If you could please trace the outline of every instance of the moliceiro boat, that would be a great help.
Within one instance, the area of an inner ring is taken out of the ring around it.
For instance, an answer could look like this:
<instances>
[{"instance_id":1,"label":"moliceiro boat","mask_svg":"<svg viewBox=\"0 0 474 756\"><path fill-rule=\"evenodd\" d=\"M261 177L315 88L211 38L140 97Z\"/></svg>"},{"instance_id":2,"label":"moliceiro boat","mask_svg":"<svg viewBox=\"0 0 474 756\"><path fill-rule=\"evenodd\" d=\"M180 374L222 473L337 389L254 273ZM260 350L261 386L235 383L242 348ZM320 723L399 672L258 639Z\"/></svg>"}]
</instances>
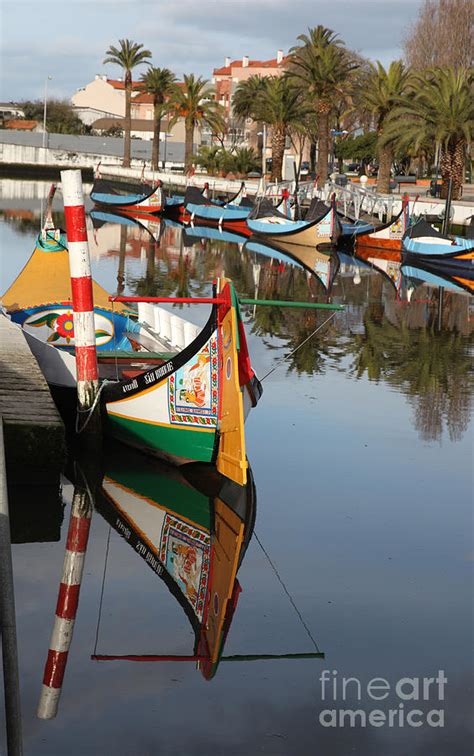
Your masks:
<instances>
[{"instance_id":1,"label":"moliceiro boat","mask_svg":"<svg viewBox=\"0 0 474 756\"><path fill-rule=\"evenodd\" d=\"M182 608L193 630L194 643L188 656L173 655L173 650L147 657L132 653L126 655L94 654L94 659L105 661L125 659L131 661L194 661L206 679L212 678L216 672L236 608L241 590L237 574L253 532L256 514L256 491L250 467L246 486L240 486L216 472L214 467L196 464L177 469L129 451L125 453L119 449L107 455L103 482L96 500L96 509L166 586Z\"/></svg>"},{"instance_id":2,"label":"moliceiro boat","mask_svg":"<svg viewBox=\"0 0 474 756\"><path fill-rule=\"evenodd\" d=\"M199 224L203 222L218 225L229 225L244 224L254 206L252 201L245 196L244 191L244 186L242 186L238 194L228 201L223 203L210 200L204 196L200 190L196 187L187 187L184 198L184 208L186 212L184 219L186 222Z\"/></svg>"},{"instance_id":3,"label":"moliceiro boat","mask_svg":"<svg viewBox=\"0 0 474 756\"><path fill-rule=\"evenodd\" d=\"M221 278L214 285L213 297L186 301L212 304L210 316L202 331L182 350L169 355L158 368L138 371L127 380L108 383L101 392L111 434L132 446L180 464L192 461L215 462L219 471L244 486L246 480L247 464L245 450L244 419L252 407L256 406L262 392L262 388L251 367L238 301L233 285L228 279ZM155 324L155 332L159 338L169 315L162 307L147 307L151 300L139 302L138 316L142 322Z\"/></svg>"},{"instance_id":4,"label":"moliceiro boat","mask_svg":"<svg viewBox=\"0 0 474 756\"><path fill-rule=\"evenodd\" d=\"M155 303L139 302L138 312L126 307L123 301L111 301L105 289L93 282L94 315L99 373L102 382L100 398L109 433L130 445L178 464L193 461L216 463L222 473L242 485L246 482L247 466L245 449L244 418L261 396L261 386L251 367L238 301L232 283L223 278L215 283L213 297L185 301L212 305L207 323L202 330ZM62 389L76 387L74 325L66 239L59 230L45 230L40 235L33 255L2 299L3 306L10 318L21 327L49 383ZM165 298L161 302L174 302Z\"/></svg>"},{"instance_id":5,"label":"moliceiro boat","mask_svg":"<svg viewBox=\"0 0 474 756\"><path fill-rule=\"evenodd\" d=\"M406 202L398 215L389 222L367 231L356 234L356 252L361 248L374 248L392 252L401 252L402 244L402 239L409 225L410 219L408 202Z\"/></svg>"},{"instance_id":6,"label":"moliceiro boat","mask_svg":"<svg viewBox=\"0 0 474 756\"><path fill-rule=\"evenodd\" d=\"M161 212L163 208L163 194L160 180L155 187L145 184L138 185L107 181L96 177L90 195L94 204L102 208L106 208L114 212L126 213L137 217Z\"/></svg>"},{"instance_id":7,"label":"moliceiro boat","mask_svg":"<svg viewBox=\"0 0 474 756\"><path fill-rule=\"evenodd\" d=\"M341 227L335 205L335 197L333 196L329 207L315 197L312 201L304 220L291 220L277 210L268 200L264 199L256 204L255 208L247 219L247 224L252 233L260 237L268 243L277 245L281 249L291 252L294 246L319 248L322 246L327 247L336 243L341 233Z\"/></svg>"},{"instance_id":8,"label":"moliceiro boat","mask_svg":"<svg viewBox=\"0 0 474 756\"><path fill-rule=\"evenodd\" d=\"M429 271L454 278L460 282L474 280L474 245L472 239L457 236L453 237L447 236L439 232L423 219L407 229L402 241L402 264L407 265L420 266Z\"/></svg>"}]
</instances>

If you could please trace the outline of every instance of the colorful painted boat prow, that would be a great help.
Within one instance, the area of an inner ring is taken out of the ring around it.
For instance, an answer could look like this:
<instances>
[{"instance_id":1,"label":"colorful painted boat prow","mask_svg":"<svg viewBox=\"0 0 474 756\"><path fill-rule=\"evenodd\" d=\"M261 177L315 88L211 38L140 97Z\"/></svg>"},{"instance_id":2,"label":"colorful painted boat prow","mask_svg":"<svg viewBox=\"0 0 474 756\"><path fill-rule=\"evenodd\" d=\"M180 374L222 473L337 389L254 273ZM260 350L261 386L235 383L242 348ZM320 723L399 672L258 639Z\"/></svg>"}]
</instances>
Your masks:
<instances>
[{"instance_id":1,"label":"colorful painted boat prow","mask_svg":"<svg viewBox=\"0 0 474 756\"><path fill-rule=\"evenodd\" d=\"M219 471L241 485L245 485L247 466L244 430L244 420L249 410L257 404L262 388L251 367L243 326L233 285L229 280L221 278L214 285L211 313L205 326L188 346L165 361L158 367L143 371L128 380L108 384L103 388L102 399L107 415L110 434L130 445L179 465L191 461L215 463Z\"/></svg>"}]
</instances>

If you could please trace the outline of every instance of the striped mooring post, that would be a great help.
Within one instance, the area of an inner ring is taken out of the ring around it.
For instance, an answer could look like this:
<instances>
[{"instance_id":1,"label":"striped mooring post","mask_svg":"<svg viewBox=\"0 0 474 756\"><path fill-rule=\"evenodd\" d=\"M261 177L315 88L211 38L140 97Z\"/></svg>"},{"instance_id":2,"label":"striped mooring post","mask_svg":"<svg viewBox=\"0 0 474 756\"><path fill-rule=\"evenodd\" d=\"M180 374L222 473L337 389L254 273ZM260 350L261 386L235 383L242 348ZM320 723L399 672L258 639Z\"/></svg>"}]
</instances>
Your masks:
<instances>
[{"instance_id":1,"label":"striped mooring post","mask_svg":"<svg viewBox=\"0 0 474 756\"><path fill-rule=\"evenodd\" d=\"M61 177L69 255L69 260L74 318L74 331L78 402L80 411L90 410L98 393L98 368L97 363L92 280L81 174L80 170L61 170Z\"/></svg>"},{"instance_id":2,"label":"striped mooring post","mask_svg":"<svg viewBox=\"0 0 474 756\"><path fill-rule=\"evenodd\" d=\"M56 608L54 624L45 668L37 715L41 719L53 719L57 714L65 670L73 634L86 551L88 540L93 506L88 493L82 487L75 485L62 574Z\"/></svg>"}]
</instances>

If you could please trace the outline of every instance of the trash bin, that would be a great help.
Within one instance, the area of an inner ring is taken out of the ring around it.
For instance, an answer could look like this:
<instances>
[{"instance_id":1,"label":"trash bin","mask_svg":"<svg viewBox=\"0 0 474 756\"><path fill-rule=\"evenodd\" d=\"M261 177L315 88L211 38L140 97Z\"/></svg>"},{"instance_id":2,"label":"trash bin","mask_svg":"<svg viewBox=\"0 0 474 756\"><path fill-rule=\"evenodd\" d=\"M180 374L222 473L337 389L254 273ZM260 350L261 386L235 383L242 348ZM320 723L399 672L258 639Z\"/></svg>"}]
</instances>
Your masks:
<instances>
[{"instance_id":1,"label":"trash bin","mask_svg":"<svg viewBox=\"0 0 474 756\"><path fill-rule=\"evenodd\" d=\"M338 174L335 179L336 186L337 185L343 187L347 186L348 182L348 178L346 175L342 174Z\"/></svg>"}]
</instances>

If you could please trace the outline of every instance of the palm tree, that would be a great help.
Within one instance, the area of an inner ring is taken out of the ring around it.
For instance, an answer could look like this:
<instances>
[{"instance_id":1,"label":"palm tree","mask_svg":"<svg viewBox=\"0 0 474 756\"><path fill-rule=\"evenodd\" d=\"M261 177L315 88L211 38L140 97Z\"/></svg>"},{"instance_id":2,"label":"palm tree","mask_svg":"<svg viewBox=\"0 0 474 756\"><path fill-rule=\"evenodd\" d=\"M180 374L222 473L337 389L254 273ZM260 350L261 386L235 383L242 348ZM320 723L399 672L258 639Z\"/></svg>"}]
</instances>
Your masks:
<instances>
[{"instance_id":1,"label":"palm tree","mask_svg":"<svg viewBox=\"0 0 474 756\"><path fill-rule=\"evenodd\" d=\"M111 46L106 52L106 56L103 62L105 64L110 63L118 65L124 70L125 100L124 141L124 150L123 167L130 167L131 143L131 105L132 83L132 69L144 63L148 63L151 57L151 52L146 49L142 49L143 45L128 39L119 40L119 47Z\"/></svg>"},{"instance_id":2,"label":"palm tree","mask_svg":"<svg viewBox=\"0 0 474 756\"><path fill-rule=\"evenodd\" d=\"M453 199L459 199L462 193L466 148L471 143L474 126L474 102L473 91L474 75L472 70L451 68L434 68L416 76L412 95L400 101L387 119L381 139L381 144L393 144L401 149L411 148L416 149L429 142L441 150L440 167L443 182L441 196L446 198L450 179L452 181Z\"/></svg>"},{"instance_id":3,"label":"palm tree","mask_svg":"<svg viewBox=\"0 0 474 756\"><path fill-rule=\"evenodd\" d=\"M169 109L169 100L173 93L176 85L176 78L172 71L167 68L151 67L141 76L141 80L144 84L145 91L153 96L154 118L154 129L152 149L152 170L158 170L159 166L159 155L161 123L162 118Z\"/></svg>"},{"instance_id":4,"label":"palm tree","mask_svg":"<svg viewBox=\"0 0 474 756\"><path fill-rule=\"evenodd\" d=\"M282 169L286 138L290 127L298 125L302 123L307 113L307 107L303 104L300 91L292 85L287 77L262 77L259 84L253 80L258 77L251 77L246 81L241 82L236 89L233 101L233 109L237 116L250 117L257 121L264 122L272 128L272 180L281 181L282 177Z\"/></svg>"},{"instance_id":5,"label":"palm tree","mask_svg":"<svg viewBox=\"0 0 474 756\"><path fill-rule=\"evenodd\" d=\"M290 49L291 59L288 75L298 84L316 109L318 129L318 159L317 163L318 185L322 186L327 180L330 131L329 129L333 97L342 90L351 74L359 65L351 59L343 43L333 31L318 24L317 28L308 29L308 34L299 35L298 39L301 44Z\"/></svg>"},{"instance_id":6,"label":"palm tree","mask_svg":"<svg viewBox=\"0 0 474 756\"><path fill-rule=\"evenodd\" d=\"M223 128L224 114L222 106L215 100L214 90L209 84L208 80L191 75L184 75L183 84L176 87L171 98L170 102L174 115L170 123L170 127L176 123L179 118L183 118L185 123L185 172L191 168L193 159L193 140L195 128L207 124L213 129Z\"/></svg>"},{"instance_id":7,"label":"palm tree","mask_svg":"<svg viewBox=\"0 0 474 756\"><path fill-rule=\"evenodd\" d=\"M152 170L158 170L159 164L160 133L161 129L161 121L164 114L170 110L169 102L175 90L176 84L176 78L172 71L166 68L150 67L141 77L146 92L152 95L153 99L154 113L154 130L152 150Z\"/></svg>"},{"instance_id":8,"label":"palm tree","mask_svg":"<svg viewBox=\"0 0 474 756\"><path fill-rule=\"evenodd\" d=\"M359 105L375 118L375 124L378 137L382 135L386 118L397 103L401 101L409 90L413 77L411 71L405 67L401 60L392 61L387 71L379 61L375 64L370 64L366 74L360 83ZM390 189L391 168L394 156L392 143L378 143L378 154L379 166L377 182L377 190L381 193L388 193Z\"/></svg>"}]
</instances>

